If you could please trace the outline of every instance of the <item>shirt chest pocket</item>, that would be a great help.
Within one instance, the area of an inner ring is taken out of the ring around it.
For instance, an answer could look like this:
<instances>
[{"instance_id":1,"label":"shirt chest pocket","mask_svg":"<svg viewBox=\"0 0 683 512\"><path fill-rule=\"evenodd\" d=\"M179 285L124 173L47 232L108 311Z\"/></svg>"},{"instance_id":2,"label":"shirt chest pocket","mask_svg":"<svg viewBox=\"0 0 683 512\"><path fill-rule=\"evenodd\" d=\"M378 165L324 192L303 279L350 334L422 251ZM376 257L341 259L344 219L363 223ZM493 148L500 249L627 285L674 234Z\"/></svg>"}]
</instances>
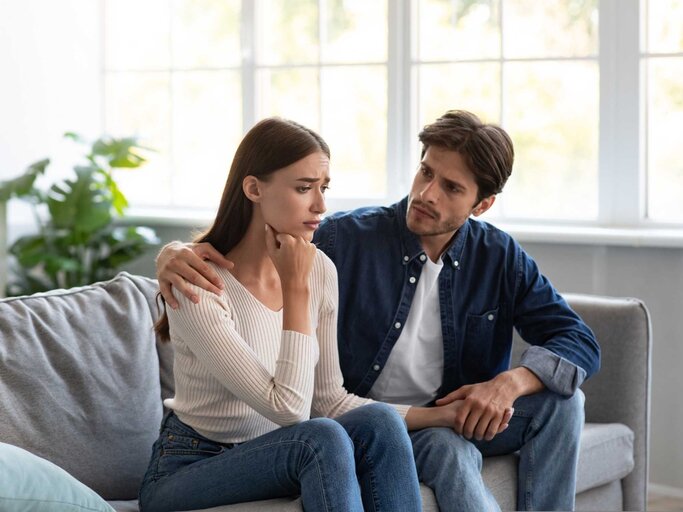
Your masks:
<instances>
[{"instance_id":1,"label":"shirt chest pocket","mask_svg":"<svg viewBox=\"0 0 683 512\"><path fill-rule=\"evenodd\" d=\"M501 306L478 314L467 314L462 349L462 365L463 373L468 376L468 382L480 382L495 377L497 367L494 346L496 342L496 331L502 320L500 316Z\"/></svg>"}]
</instances>

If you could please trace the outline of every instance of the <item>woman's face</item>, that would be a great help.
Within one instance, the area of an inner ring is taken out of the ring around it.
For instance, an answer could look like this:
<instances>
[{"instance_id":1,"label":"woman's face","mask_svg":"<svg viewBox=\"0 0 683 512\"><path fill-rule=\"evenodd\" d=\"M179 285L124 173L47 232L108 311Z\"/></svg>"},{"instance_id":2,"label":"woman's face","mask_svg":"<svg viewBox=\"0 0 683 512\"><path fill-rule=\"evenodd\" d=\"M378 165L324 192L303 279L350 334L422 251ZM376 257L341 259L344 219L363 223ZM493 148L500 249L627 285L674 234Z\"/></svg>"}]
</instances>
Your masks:
<instances>
[{"instance_id":1,"label":"woman's face","mask_svg":"<svg viewBox=\"0 0 683 512\"><path fill-rule=\"evenodd\" d=\"M300 236L307 240L312 240L314 231L318 226L326 209L324 195L330 181L329 170L329 159L323 152L316 152L300 160L271 174L268 180L258 182L261 197L259 203L264 221L277 231L295 236Z\"/></svg>"}]
</instances>

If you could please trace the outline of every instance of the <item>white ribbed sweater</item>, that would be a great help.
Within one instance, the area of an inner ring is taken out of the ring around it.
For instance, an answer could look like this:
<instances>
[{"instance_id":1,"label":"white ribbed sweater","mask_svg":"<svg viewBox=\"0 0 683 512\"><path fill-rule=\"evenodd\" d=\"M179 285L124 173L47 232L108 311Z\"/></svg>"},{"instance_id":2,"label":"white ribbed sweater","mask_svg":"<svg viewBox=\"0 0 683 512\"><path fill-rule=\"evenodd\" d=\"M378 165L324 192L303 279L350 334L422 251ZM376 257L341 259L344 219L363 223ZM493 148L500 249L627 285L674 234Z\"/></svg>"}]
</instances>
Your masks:
<instances>
[{"instance_id":1,"label":"white ribbed sweater","mask_svg":"<svg viewBox=\"0 0 683 512\"><path fill-rule=\"evenodd\" d=\"M344 389L337 351L337 320L338 290L336 267L324 253L317 251L310 279L310 308L315 337L282 329L282 311L274 312L261 303L226 270L213 266L226 285L221 297L192 285L200 300L196 305L179 293L174 294L180 306L177 310L167 309L174 355L175 396L163 402L184 422L206 437L219 442L241 442L252 439L282 426L289 425L317 416L334 417L373 401L350 394ZM404 417L410 406L394 405Z\"/></svg>"}]
</instances>

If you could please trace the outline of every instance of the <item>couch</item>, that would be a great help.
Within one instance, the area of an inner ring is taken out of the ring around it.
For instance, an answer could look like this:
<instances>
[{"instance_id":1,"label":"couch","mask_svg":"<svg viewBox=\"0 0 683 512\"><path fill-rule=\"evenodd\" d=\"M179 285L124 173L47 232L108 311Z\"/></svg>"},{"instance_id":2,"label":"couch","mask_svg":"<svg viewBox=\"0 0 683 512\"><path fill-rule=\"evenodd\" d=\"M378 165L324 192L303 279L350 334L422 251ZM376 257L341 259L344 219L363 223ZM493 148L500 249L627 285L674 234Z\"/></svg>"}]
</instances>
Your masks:
<instances>
[{"instance_id":1,"label":"couch","mask_svg":"<svg viewBox=\"0 0 683 512\"><path fill-rule=\"evenodd\" d=\"M157 315L155 280L123 272L110 281L68 290L60 290L0 301L0 442L19 447L58 466L101 496L117 511L137 511L136 496L163 413L161 400L173 393L172 354L169 344L158 344L151 327ZM601 372L581 386L586 396L586 424L582 438L577 487L577 510L645 510L648 450L651 330L648 309L639 300L566 294L567 300L596 333L603 355ZM515 509L517 458L515 454L484 459L483 476L504 510ZM219 507L213 511L301 511L297 497ZM424 510L438 511L432 492L423 485ZM515 353L524 349L517 339Z\"/></svg>"}]
</instances>

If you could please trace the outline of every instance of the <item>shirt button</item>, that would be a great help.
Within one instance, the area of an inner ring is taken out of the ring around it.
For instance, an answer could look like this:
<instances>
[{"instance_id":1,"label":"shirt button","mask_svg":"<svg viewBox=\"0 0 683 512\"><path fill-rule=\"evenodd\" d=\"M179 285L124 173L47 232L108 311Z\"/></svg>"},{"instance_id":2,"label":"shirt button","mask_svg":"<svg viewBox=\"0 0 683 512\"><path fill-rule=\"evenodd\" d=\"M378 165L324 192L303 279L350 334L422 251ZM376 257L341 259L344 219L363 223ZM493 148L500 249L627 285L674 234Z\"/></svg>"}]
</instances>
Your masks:
<instances>
[{"instance_id":1,"label":"shirt button","mask_svg":"<svg viewBox=\"0 0 683 512\"><path fill-rule=\"evenodd\" d=\"M421 256L420 254L420 260L424 262L426 259L426 255L422 254Z\"/></svg>"},{"instance_id":2,"label":"shirt button","mask_svg":"<svg viewBox=\"0 0 683 512\"><path fill-rule=\"evenodd\" d=\"M454 262L453 260L453 265L454 267L458 267L459 265L459 263L456 259Z\"/></svg>"},{"instance_id":3,"label":"shirt button","mask_svg":"<svg viewBox=\"0 0 683 512\"><path fill-rule=\"evenodd\" d=\"M489 314L487 317L487 318L489 321L493 321L494 320L494 316L493 314Z\"/></svg>"},{"instance_id":4,"label":"shirt button","mask_svg":"<svg viewBox=\"0 0 683 512\"><path fill-rule=\"evenodd\" d=\"M376 364L373 366L373 370L375 371L379 371L380 369L380 365Z\"/></svg>"},{"instance_id":5,"label":"shirt button","mask_svg":"<svg viewBox=\"0 0 683 512\"><path fill-rule=\"evenodd\" d=\"M395 328L398 329L401 327L401 323L400 322L396 322L394 325Z\"/></svg>"},{"instance_id":6,"label":"shirt button","mask_svg":"<svg viewBox=\"0 0 683 512\"><path fill-rule=\"evenodd\" d=\"M412 284L414 284L416 282L416 278L412 276L409 278L409 282Z\"/></svg>"},{"instance_id":7,"label":"shirt button","mask_svg":"<svg viewBox=\"0 0 683 512\"><path fill-rule=\"evenodd\" d=\"M407 256L407 255L403 257L403 260L407 262L410 259L409 256Z\"/></svg>"}]
</instances>

